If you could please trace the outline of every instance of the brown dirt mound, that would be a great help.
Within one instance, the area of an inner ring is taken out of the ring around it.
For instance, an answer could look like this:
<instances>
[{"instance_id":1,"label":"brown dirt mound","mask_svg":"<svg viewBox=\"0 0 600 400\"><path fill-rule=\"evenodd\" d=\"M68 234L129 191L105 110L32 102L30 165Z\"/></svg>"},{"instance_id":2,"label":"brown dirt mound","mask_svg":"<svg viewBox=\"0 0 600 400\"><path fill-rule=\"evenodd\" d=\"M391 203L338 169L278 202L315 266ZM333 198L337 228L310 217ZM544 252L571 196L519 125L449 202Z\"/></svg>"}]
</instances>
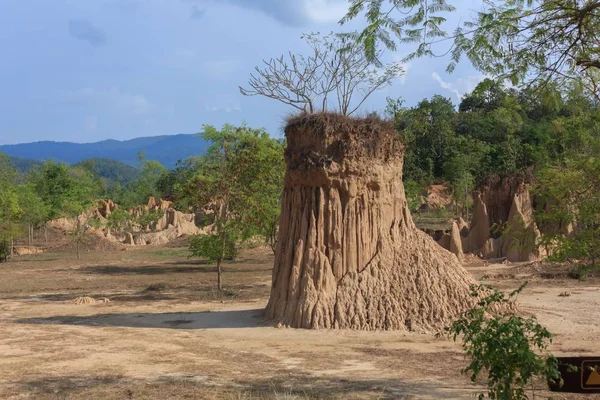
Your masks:
<instances>
[{"instance_id":1,"label":"brown dirt mound","mask_svg":"<svg viewBox=\"0 0 600 400\"><path fill-rule=\"evenodd\" d=\"M84 296L86 297L78 297L71 301L71 303L79 305L84 304L95 304L96 302L96 300L90 297Z\"/></svg>"},{"instance_id":2,"label":"brown dirt mound","mask_svg":"<svg viewBox=\"0 0 600 400\"><path fill-rule=\"evenodd\" d=\"M426 189L423 197L423 201L421 205L421 210L434 210L443 209L451 205L453 200L451 195L446 185L433 185Z\"/></svg>"},{"instance_id":3,"label":"brown dirt mound","mask_svg":"<svg viewBox=\"0 0 600 400\"><path fill-rule=\"evenodd\" d=\"M546 250L537 246L540 233L535 221L533 200L529 190L529 183L531 179L527 175L513 174L501 176L492 176L484 184L474 191L474 205L473 216L467 237L463 233L463 250L477 254L487 259L505 257L512 262L531 261L543 259L547 254Z\"/></svg>"},{"instance_id":4,"label":"brown dirt mound","mask_svg":"<svg viewBox=\"0 0 600 400\"><path fill-rule=\"evenodd\" d=\"M189 247L190 236L184 235L182 236L177 238L169 242L166 246L166 247L171 248L185 248Z\"/></svg>"},{"instance_id":5,"label":"brown dirt mound","mask_svg":"<svg viewBox=\"0 0 600 400\"><path fill-rule=\"evenodd\" d=\"M285 153L287 166L282 203L278 244L276 250L272 291L265 315L277 323L298 328L346 328L366 330L389 329L424 331L438 331L450 319L474 303L468 287L474 282L454 255L438 246L429 236L415 227L406 202L402 180L403 145L391 125L376 118L358 119L332 114L312 114L290 119L286 128L287 148Z\"/></svg>"}]
</instances>

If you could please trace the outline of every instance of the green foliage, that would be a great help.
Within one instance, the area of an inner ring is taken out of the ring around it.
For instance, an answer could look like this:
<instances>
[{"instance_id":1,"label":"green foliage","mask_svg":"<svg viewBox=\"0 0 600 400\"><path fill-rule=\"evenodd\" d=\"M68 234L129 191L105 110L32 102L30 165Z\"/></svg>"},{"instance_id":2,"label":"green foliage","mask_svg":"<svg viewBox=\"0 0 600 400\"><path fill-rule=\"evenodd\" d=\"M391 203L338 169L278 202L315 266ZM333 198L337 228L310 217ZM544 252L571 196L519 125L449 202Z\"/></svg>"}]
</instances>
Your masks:
<instances>
[{"instance_id":1,"label":"green foliage","mask_svg":"<svg viewBox=\"0 0 600 400\"><path fill-rule=\"evenodd\" d=\"M236 127L225 124L222 129L218 130L211 126L205 126L203 138L212 143L206 155L194 160L192 177L182 187L183 195L189 199L196 209L203 210L211 219L214 234L204 239L198 238L193 241L190 249L194 255L203 256L217 262L219 273L219 291L220 289L220 265L223 258L234 250L237 243L258 235L266 237L272 234L279 215L279 199L285 171L283 156L283 142L270 138L266 131L253 129L246 126Z\"/></svg>"},{"instance_id":2,"label":"green foliage","mask_svg":"<svg viewBox=\"0 0 600 400\"><path fill-rule=\"evenodd\" d=\"M176 209L181 210L185 210L193 208L193 200L186 194L187 185L194 177L198 162L198 158L192 157L186 160L178 162L175 169L166 172L159 178L156 184L158 190L161 194L161 197L173 201Z\"/></svg>"},{"instance_id":3,"label":"green foliage","mask_svg":"<svg viewBox=\"0 0 600 400\"><path fill-rule=\"evenodd\" d=\"M352 0L348 12L341 22L345 23L364 13L367 23L359 37L367 57L372 60L376 60L380 44L391 50L396 50L396 42L417 44L416 49L406 57L404 61L425 56L435 56L436 44L447 41L441 53L452 54L447 71L452 72L462 57L466 56L477 69L493 76L510 80L513 85L523 82L538 82L544 85L552 79L561 85L573 81L583 82L586 92L600 100L600 47L596 36L600 28L600 4L597 0L581 1L549 0L540 1L526 0L487 0L473 18L462 23L449 38L443 26L445 20L444 13L455 10L444 0Z\"/></svg>"},{"instance_id":4,"label":"green foliage","mask_svg":"<svg viewBox=\"0 0 600 400\"><path fill-rule=\"evenodd\" d=\"M161 163L157 161L146 160L143 152L138 153L139 168L135 168L117 161L108 159L89 159L75 165L77 167L87 171L95 177L97 187L100 188L97 194L105 198L110 198L124 208L131 208L138 205L147 203L149 197L160 198L163 193L159 187L159 182L169 173Z\"/></svg>"},{"instance_id":5,"label":"green foliage","mask_svg":"<svg viewBox=\"0 0 600 400\"><path fill-rule=\"evenodd\" d=\"M548 167L563 166L573 153L586 152L600 136L600 111L595 104L585 97L580 86L574 85L562 93L556 87L549 85L542 91L508 89L494 81L484 80L471 93L464 96L457 113L449 99L437 96L422 101L412 108L404 108L402 100L388 100L386 114L394 119L396 127L406 146L404 164L404 180L416 182L423 188L437 181L449 182L453 188L455 197L463 208L467 208L472 187L490 175L520 172L532 168L540 170Z\"/></svg>"},{"instance_id":6,"label":"green foliage","mask_svg":"<svg viewBox=\"0 0 600 400\"><path fill-rule=\"evenodd\" d=\"M115 183L126 184L131 181L136 179L140 176L140 171L134 167L113 159L101 158L92 158L80 162L74 165L74 167L80 167L87 170L96 176L105 180L109 183Z\"/></svg>"},{"instance_id":7,"label":"green foliage","mask_svg":"<svg viewBox=\"0 0 600 400\"><path fill-rule=\"evenodd\" d=\"M510 311L510 305L525 286L525 284L506 297L503 293L481 286L472 285L472 296L478 298L477 306L464 312L446 329L446 333L456 341L458 337L462 337L462 347L471 362L462 372L470 376L471 381L475 382L482 373L487 373L487 393L480 393L478 398L484 398L514 400L529 398L527 393L530 389L534 398L533 380L537 378L547 381L561 382L557 359L546 351L552 339L552 334L539 324L535 318L525 318L517 315Z\"/></svg>"},{"instance_id":8,"label":"green foliage","mask_svg":"<svg viewBox=\"0 0 600 400\"><path fill-rule=\"evenodd\" d=\"M37 167L39 168L43 163L43 162L35 160L28 159L17 157L9 157L10 163L16 171L17 173L25 175L33 168Z\"/></svg>"},{"instance_id":9,"label":"green foliage","mask_svg":"<svg viewBox=\"0 0 600 400\"><path fill-rule=\"evenodd\" d=\"M419 207L421 203L421 193L424 189L417 182L408 180L409 181L404 181L404 187L409 209L412 211L416 211Z\"/></svg>"},{"instance_id":10,"label":"green foliage","mask_svg":"<svg viewBox=\"0 0 600 400\"><path fill-rule=\"evenodd\" d=\"M10 244L13 238L19 236L22 232L21 226L17 223L23 211L19 203L17 180L17 175L15 170L12 166L7 156L0 154L0 240L9 240Z\"/></svg>"},{"instance_id":11,"label":"green foliage","mask_svg":"<svg viewBox=\"0 0 600 400\"><path fill-rule=\"evenodd\" d=\"M266 237L270 234L273 223L277 221L279 212L279 200L285 172L285 165L283 157L283 142L271 138L264 130L251 129L245 126L237 127L226 125L220 131L210 126L205 126L204 138L212 143L206 155L195 160L193 176L184 185L181 192L199 209L210 210L217 231L234 224L236 233L241 241L258 234Z\"/></svg>"},{"instance_id":12,"label":"green foliage","mask_svg":"<svg viewBox=\"0 0 600 400\"><path fill-rule=\"evenodd\" d=\"M212 262L216 262L220 260L233 259L237 256L238 252L236 245L236 239L234 235L228 235L226 232L221 234L195 235L190 238L190 244L189 249L192 257L202 257Z\"/></svg>"},{"instance_id":13,"label":"green foliage","mask_svg":"<svg viewBox=\"0 0 600 400\"><path fill-rule=\"evenodd\" d=\"M65 164L57 164L49 160L41 166L39 170L34 170L30 173L29 180L34 186L36 192L48 208L48 218L53 219L65 216L73 216L79 214L91 206L98 193L98 182L90 172L81 168L70 167Z\"/></svg>"},{"instance_id":14,"label":"green foliage","mask_svg":"<svg viewBox=\"0 0 600 400\"><path fill-rule=\"evenodd\" d=\"M167 172L163 165L156 161L150 161L143 159L144 155L140 152L139 157L141 166L138 178L131 181L123 187L116 188L113 198L116 203L126 208L130 208L140 204L146 204L149 197L161 198L161 193L158 187L159 182Z\"/></svg>"},{"instance_id":15,"label":"green foliage","mask_svg":"<svg viewBox=\"0 0 600 400\"><path fill-rule=\"evenodd\" d=\"M153 210L155 211L150 211L146 212L139 216L136 220L137 224L142 227L150 226L164 216L164 211L162 210Z\"/></svg>"},{"instance_id":16,"label":"green foliage","mask_svg":"<svg viewBox=\"0 0 600 400\"><path fill-rule=\"evenodd\" d=\"M553 249L552 259L557 260L581 263L574 273L583 278L591 272L600 270L600 156L600 137L594 141L588 143L587 149L580 149L576 152L569 152L565 162L541 170L538 175L539 182L538 189L538 194L549 207L542 213L538 217L543 227L547 226L542 242Z\"/></svg>"},{"instance_id":17,"label":"green foliage","mask_svg":"<svg viewBox=\"0 0 600 400\"><path fill-rule=\"evenodd\" d=\"M127 212L120 207L112 212L107 217L107 226L112 231L116 233L121 234L133 231L133 224L135 219L133 215Z\"/></svg>"},{"instance_id":18,"label":"green foliage","mask_svg":"<svg viewBox=\"0 0 600 400\"><path fill-rule=\"evenodd\" d=\"M22 210L21 219L25 222L32 226L39 226L46 222L48 217L48 206L36 192L34 184L27 183L18 186L17 190L18 202Z\"/></svg>"},{"instance_id":19,"label":"green foliage","mask_svg":"<svg viewBox=\"0 0 600 400\"><path fill-rule=\"evenodd\" d=\"M123 193L123 188L133 181L139 178L141 172L136 168L116 160L103 158L91 158L73 165L74 167L84 169L90 172L97 179L100 188L99 195L105 198L115 199Z\"/></svg>"},{"instance_id":20,"label":"green foliage","mask_svg":"<svg viewBox=\"0 0 600 400\"><path fill-rule=\"evenodd\" d=\"M10 250L11 245L9 240L5 239L0 239L0 262L6 262L11 253L11 248Z\"/></svg>"},{"instance_id":21,"label":"green foliage","mask_svg":"<svg viewBox=\"0 0 600 400\"><path fill-rule=\"evenodd\" d=\"M445 161L448 157L450 149L449 142L454 133L453 122L455 113L453 104L449 99L436 95L430 100L424 99L415 107L409 110L401 110L396 113L396 121L398 129L407 148L405 173L407 174L406 179L420 182L433 179L434 176L439 176L443 171Z\"/></svg>"}]
</instances>

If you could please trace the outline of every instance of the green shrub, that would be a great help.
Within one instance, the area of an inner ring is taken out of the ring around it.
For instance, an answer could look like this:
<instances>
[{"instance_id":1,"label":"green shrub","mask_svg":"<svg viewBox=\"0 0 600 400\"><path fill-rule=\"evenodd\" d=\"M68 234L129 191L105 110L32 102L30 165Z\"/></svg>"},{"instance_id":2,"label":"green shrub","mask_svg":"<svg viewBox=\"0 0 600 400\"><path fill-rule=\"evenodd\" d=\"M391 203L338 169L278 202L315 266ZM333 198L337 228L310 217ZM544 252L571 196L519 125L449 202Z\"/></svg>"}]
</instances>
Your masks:
<instances>
[{"instance_id":1,"label":"green shrub","mask_svg":"<svg viewBox=\"0 0 600 400\"><path fill-rule=\"evenodd\" d=\"M462 339L462 348L470 359L470 363L462 372L468 375L473 383L480 375L487 373L487 393L480 393L477 398L482 399L486 397L493 399L513 400L528 399L527 393L530 389L535 399L533 380L537 378L542 380L562 383L558 369L558 360L546 350L553 339L551 333L539 324L535 318L524 318L511 311L511 305L525 286L524 284L507 297L502 293L483 286L472 285L472 296L480 298L477 305L464 313L446 329L446 334L456 340L460 335Z\"/></svg>"}]
</instances>

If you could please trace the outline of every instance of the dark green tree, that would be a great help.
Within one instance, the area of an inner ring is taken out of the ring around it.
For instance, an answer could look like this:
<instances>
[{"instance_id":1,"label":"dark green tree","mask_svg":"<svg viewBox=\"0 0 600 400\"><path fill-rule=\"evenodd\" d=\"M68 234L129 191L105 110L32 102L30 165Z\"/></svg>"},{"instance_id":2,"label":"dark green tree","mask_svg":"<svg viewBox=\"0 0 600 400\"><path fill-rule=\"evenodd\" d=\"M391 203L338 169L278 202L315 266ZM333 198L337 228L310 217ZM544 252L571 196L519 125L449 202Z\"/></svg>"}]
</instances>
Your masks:
<instances>
[{"instance_id":1,"label":"dark green tree","mask_svg":"<svg viewBox=\"0 0 600 400\"><path fill-rule=\"evenodd\" d=\"M22 230L19 221L23 211L19 205L19 201L16 170L12 166L7 156L0 153L0 241L2 241L3 253L1 257L6 261L6 247L10 256L12 255L13 243L14 239L22 234Z\"/></svg>"},{"instance_id":2,"label":"dark green tree","mask_svg":"<svg viewBox=\"0 0 600 400\"><path fill-rule=\"evenodd\" d=\"M41 166L39 170L35 170L30 173L29 180L33 185L38 195L48 207L48 218L53 219L61 217L78 215L92 205L98 194L98 182L90 172L82 168L70 167L65 164L58 164L49 160Z\"/></svg>"}]
</instances>

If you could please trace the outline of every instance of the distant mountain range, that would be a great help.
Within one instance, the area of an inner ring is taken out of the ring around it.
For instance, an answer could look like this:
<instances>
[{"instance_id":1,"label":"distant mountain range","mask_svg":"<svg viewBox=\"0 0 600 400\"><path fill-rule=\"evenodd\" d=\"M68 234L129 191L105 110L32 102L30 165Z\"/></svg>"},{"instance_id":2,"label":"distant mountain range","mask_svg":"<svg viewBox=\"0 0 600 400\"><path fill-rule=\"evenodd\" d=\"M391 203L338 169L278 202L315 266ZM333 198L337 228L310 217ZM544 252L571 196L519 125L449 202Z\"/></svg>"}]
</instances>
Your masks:
<instances>
[{"instance_id":1,"label":"distant mountain range","mask_svg":"<svg viewBox=\"0 0 600 400\"><path fill-rule=\"evenodd\" d=\"M94 143L82 143L43 141L39 142L0 146L0 151L20 163L25 164L32 161L39 161L52 160L65 163L74 164L89 159L109 159L118 161L131 166L138 166L138 153L143 152L147 160L156 160L169 169L174 167L178 160L184 160L190 157L203 154L208 146L207 142L197 135L189 134L179 134L151 137L143 137L124 141L112 140L106 140Z\"/></svg>"}]
</instances>

